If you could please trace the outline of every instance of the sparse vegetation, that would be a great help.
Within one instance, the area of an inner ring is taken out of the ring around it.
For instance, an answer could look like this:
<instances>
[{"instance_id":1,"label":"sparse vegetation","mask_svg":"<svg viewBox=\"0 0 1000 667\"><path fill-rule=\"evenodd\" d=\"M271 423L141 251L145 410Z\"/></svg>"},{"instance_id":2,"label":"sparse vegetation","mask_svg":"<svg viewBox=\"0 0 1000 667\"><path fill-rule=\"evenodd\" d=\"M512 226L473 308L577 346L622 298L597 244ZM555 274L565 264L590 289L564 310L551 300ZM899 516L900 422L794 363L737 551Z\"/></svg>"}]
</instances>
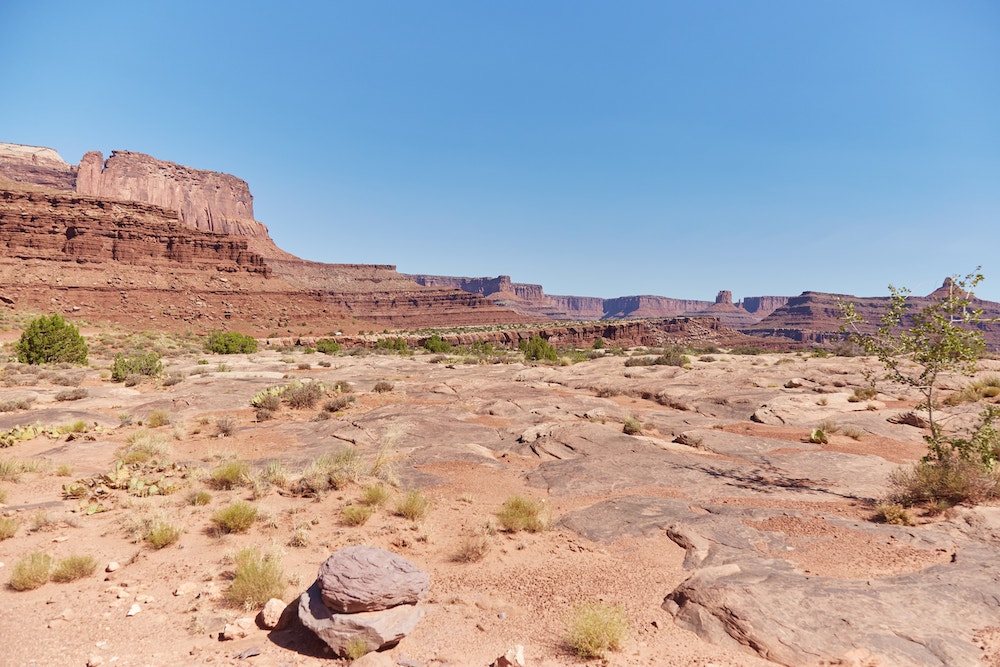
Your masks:
<instances>
[{"instance_id":1,"label":"sparse vegetation","mask_svg":"<svg viewBox=\"0 0 1000 667\"><path fill-rule=\"evenodd\" d=\"M323 405L323 410L328 413L334 413L345 409L356 401L356 397L352 395L340 395L329 400Z\"/></svg>"},{"instance_id":2,"label":"sparse vegetation","mask_svg":"<svg viewBox=\"0 0 1000 667\"><path fill-rule=\"evenodd\" d=\"M236 421L231 415L226 415L218 418L215 421L218 434L221 437L228 437L232 435L236 426Z\"/></svg>"},{"instance_id":3,"label":"sparse vegetation","mask_svg":"<svg viewBox=\"0 0 1000 667\"><path fill-rule=\"evenodd\" d=\"M218 354L240 354L238 353L251 354L257 352L258 348L258 343L254 337L235 332L223 332L217 331L209 334L205 344L206 351Z\"/></svg>"},{"instance_id":4,"label":"sparse vegetation","mask_svg":"<svg viewBox=\"0 0 1000 667\"><path fill-rule=\"evenodd\" d=\"M374 507L380 507L386 504L391 496L391 491L384 485L380 483L376 483L363 488L360 500L362 504Z\"/></svg>"},{"instance_id":5,"label":"sparse vegetation","mask_svg":"<svg viewBox=\"0 0 1000 667\"><path fill-rule=\"evenodd\" d=\"M53 563L50 556L42 552L35 552L19 560L12 569L9 584L12 589L18 591L23 591L36 589L49 581Z\"/></svg>"},{"instance_id":6,"label":"sparse vegetation","mask_svg":"<svg viewBox=\"0 0 1000 667\"><path fill-rule=\"evenodd\" d=\"M441 354L446 354L451 352L452 348L451 344L443 340L439 334L434 334L423 343L423 347L430 352Z\"/></svg>"},{"instance_id":7,"label":"sparse vegetation","mask_svg":"<svg viewBox=\"0 0 1000 667\"><path fill-rule=\"evenodd\" d=\"M111 379L116 382L123 382L128 376L137 375L152 377L157 377L162 374L163 367L160 355L155 352L149 352L142 355L131 357L127 357L120 353L115 355L111 369Z\"/></svg>"},{"instance_id":8,"label":"sparse vegetation","mask_svg":"<svg viewBox=\"0 0 1000 667\"><path fill-rule=\"evenodd\" d=\"M506 500L497 515L500 525L506 530L512 532L524 531L531 532L538 532L545 529L545 522L541 517L544 506L541 502L532 500L516 494Z\"/></svg>"},{"instance_id":9,"label":"sparse vegetation","mask_svg":"<svg viewBox=\"0 0 1000 667\"><path fill-rule=\"evenodd\" d=\"M247 461L235 459L233 460L225 461L213 468L208 477L208 483L214 488L220 490L229 490L248 483L250 471L250 465Z\"/></svg>"},{"instance_id":10,"label":"sparse vegetation","mask_svg":"<svg viewBox=\"0 0 1000 667\"><path fill-rule=\"evenodd\" d=\"M346 644L344 657L350 660L357 660L363 657L369 652L367 642L367 640L362 636L351 638Z\"/></svg>"},{"instance_id":11,"label":"sparse vegetation","mask_svg":"<svg viewBox=\"0 0 1000 667\"><path fill-rule=\"evenodd\" d=\"M97 561L93 556L85 555L73 555L59 561L58 562L51 574L51 580L60 583L67 583L93 574L97 566Z\"/></svg>"},{"instance_id":12,"label":"sparse vegetation","mask_svg":"<svg viewBox=\"0 0 1000 667\"><path fill-rule=\"evenodd\" d=\"M458 549L451 559L455 562L466 563L471 563L478 562L484 559L492 547L492 543L488 536L480 534L466 536L460 543Z\"/></svg>"},{"instance_id":13,"label":"sparse vegetation","mask_svg":"<svg viewBox=\"0 0 1000 667\"><path fill-rule=\"evenodd\" d=\"M293 382L285 387L284 391L281 394L282 401L288 404L291 408L295 409L312 408L323 396L325 392L324 386L318 382Z\"/></svg>"},{"instance_id":14,"label":"sparse vegetation","mask_svg":"<svg viewBox=\"0 0 1000 667\"><path fill-rule=\"evenodd\" d=\"M328 338L322 338L316 341L316 350L324 354L335 354L341 350L341 346L336 340Z\"/></svg>"},{"instance_id":15,"label":"sparse vegetation","mask_svg":"<svg viewBox=\"0 0 1000 667\"><path fill-rule=\"evenodd\" d=\"M202 506L210 504L212 497L210 492L203 490L194 491L189 494L187 499L189 504L196 506Z\"/></svg>"},{"instance_id":16,"label":"sparse vegetation","mask_svg":"<svg viewBox=\"0 0 1000 667\"><path fill-rule=\"evenodd\" d=\"M258 510L254 506L242 501L237 501L216 511L212 517L212 522L219 533L242 533L248 531L258 518Z\"/></svg>"},{"instance_id":17,"label":"sparse vegetation","mask_svg":"<svg viewBox=\"0 0 1000 667\"><path fill-rule=\"evenodd\" d=\"M828 438L825 431L821 428L816 428L811 431L808 439L810 443L817 444L828 444Z\"/></svg>"},{"instance_id":18,"label":"sparse vegetation","mask_svg":"<svg viewBox=\"0 0 1000 667\"><path fill-rule=\"evenodd\" d=\"M642 426L638 419L633 417L629 417L624 420L623 432L628 435L642 435Z\"/></svg>"},{"instance_id":19,"label":"sparse vegetation","mask_svg":"<svg viewBox=\"0 0 1000 667\"><path fill-rule=\"evenodd\" d=\"M878 393L877 389L874 387L855 387L852 394L847 398L848 402L854 403L866 401L870 400L876 397Z\"/></svg>"},{"instance_id":20,"label":"sparse vegetation","mask_svg":"<svg viewBox=\"0 0 1000 667\"><path fill-rule=\"evenodd\" d=\"M87 397L89 394L87 388L77 387L70 389L62 390L55 395L55 400L61 402L79 400Z\"/></svg>"},{"instance_id":21,"label":"sparse vegetation","mask_svg":"<svg viewBox=\"0 0 1000 667\"><path fill-rule=\"evenodd\" d=\"M0 517L0 541L14 537L20 525L16 519L12 517Z\"/></svg>"},{"instance_id":22,"label":"sparse vegetation","mask_svg":"<svg viewBox=\"0 0 1000 667\"><path fill-rule=\"evenodd\" d=\"M163 521L154 524L146 534L144 538L154 549L162 549L178 541L181 534L181 530L173 524Z\"/></svg>"},{"instance_id":23,"label":"sparse vegetation","mask_svg":"<svg viewBox=\"0 0 1000 667\"><path fill-rule=\"evenodd\" d=\"M913 519L909 512L900 503L881 503L876 508L873 520L877 522L897 525L910 526L914 525Z\"/></svg>"},{"instance_id":24,"label":"sparse vegetation","mask_svg":"<svg viewBox=\"0 0 1000 667\"><path fill-rule=\"evenodd\" d=\"M149 414L146 421L147 425L151 428L158 428L170 424L170 416L168 411L163 409L154 409Z\"/></svg>"},{"instance_id":25,"label":"sparse vegetation","mask_svg":"<svg viewBox=\"0 0 1000 667\"><path fill-rule=\"evenodd\" d=\"M364 524L372 516L373 512L372 507L365 505L347 505L342 512L342 519L344 523L349 526L359 526Z\"/></svg>"},{"instance_id":26,"label":"sparse vegetation","mask_svg":"<svg viewBox=\"0 0 1000 667\"><path fill-rule=\"evenodd\" d=\"M558 351L547 340L536 334L529 341L521 340L518 345L519 350L523 352L525 360L530 361L546 361L555 362L558 358Z\"/></svg>"},{"instance_id":27,"label":"sparse vegetation","mask_svg":"<svg viewBox=\"0 0 1000 667\"><path fill-rule=\"evenodd\" d=\"M46 363L58 363L62 362L86 366L88 350L86 343L76 327L68 322L58 313L33 319L27 326L14 346L14 350L19 362L34 365Z\"/></svg>"},{"instance_id":28,"label":"sparse vegetation","mask_svg":"<svg viewBox=\"0 0 1000 667\"><path fill-rule=\"evenodd\" d=\"M412 521L419 521L426 517L430 510L431 506L431 500L421 492L415 490L407 493L395 506L394 513L399 516L403 517Z\"/></svg>"},{"instance_id":29,"label":"sparse vegetation","mask_svg":"<svg viewBox=\"0 0 1000 667\"><path fill-rule=\"evenodd\" d=\"M234 557L235 570L232 582L226 593L226 599L231 605L248 610L260 609L270 598L281 598L287 586L285 575L277 556L273 554L262 554L257 547L248 547L237 552Z\"/></svg>"},{"instance_id":30,"label":"sparse vegetation","mask_svg":"<svg viewBox=\"0 0 1000 667\"><path fill-rule=\"evenodd\" d=\"M392 383L385 381L379 381L374 385L373 390L376 393L385 393L393 391L394 387Z\"/></svg>"},{"instance_id":31,"label":"sparse vegetation","mask_svg":"<svg viewBox=\"0 0 1000 667\"><path fill-rule=\"evenodd\" d=\"M583 658L602 658L610 651L619 649L627 636L628 622L623 608L598 602L579 605L567 623L567 643Z\"/></svg>"}]
</instances>

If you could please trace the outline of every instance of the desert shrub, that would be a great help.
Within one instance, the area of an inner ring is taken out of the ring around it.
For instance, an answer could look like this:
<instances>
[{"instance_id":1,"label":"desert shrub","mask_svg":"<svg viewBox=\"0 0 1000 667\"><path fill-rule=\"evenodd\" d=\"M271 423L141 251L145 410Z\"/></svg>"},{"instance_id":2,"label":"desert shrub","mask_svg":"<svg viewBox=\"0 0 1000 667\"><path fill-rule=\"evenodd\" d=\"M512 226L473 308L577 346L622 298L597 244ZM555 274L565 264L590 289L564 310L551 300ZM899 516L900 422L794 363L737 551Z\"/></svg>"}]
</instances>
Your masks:
<instances>
[{"instance_id":1,"label":"desert shrub","mask_svg":"<svg viewBox=\"0 0 1000 667\"><path fill-rule=\"evenodd\" d=\"M909 512L899 503L880 503L876 508L873 520L880 523L909 526L914 525L913 519Z\"/></svg>"},{"instance_id":2,"label":"desert shrub","mask_svg":"<svg viewBox=\"0 0 1000 667\"><path fill-rule=\"evenodd\" d=\"M598 602L579 605L567 623L567 643L583 658L600 658L605 656L608 651L619 649L627 634L628 622L623 608L619 606L611 606Z\"/></svg>"},{"instance_id":3,"label":"desert shrub","mask_svg":"<svg viewBox=\"0 0 1000 667\"><path fill-rule=\"evenodd\" d=\"M360 500L362 504L375 507L380 507L387 503L391 495L391 491L384 485L379 483L364 487Z\"/></svg>"},{"instance_id":4,"label":"desert shrub","mask_svg":"<svg viewBox=\"0 0 1000 667\"><path fill-rule=\"evenodd\" d=\"M532 500L519 495L508 497L497 515L500 525L506 530L512 532L522 531L537 532L545 530L545 523L541 516L544 505L540 502Z\"/></svg>"},{"instance_id":5,"label":"desert shrub","mask_svg":"<svg viewBox=\"0 0 1000 667\"><path fill-rule=\"evenodd\" d=\"M392 383L385 381L379 381L374 385L373 390L376 393L387 393L393 391L394 387Z\"/></svg>"},{"instance_id":6,"label":"desert shrub","mask_svg":"<svg viewBox=\"0 0 1000 667\"><path fill-rule=\"evenodd\" d=\"M275 411L280 408L281 401L281 397L286 388L283 386L281 387L272 387L260 392L253 397L250 402L253 407L260 409L265 409Z\"/></svg>"},{"instance_id":7,"label":"desert shrub","mask_svg":"<svg viewBox=\"0 0 1000 667\"><path fill-rule=\"evenodd\" d=\"M347 641L344 650L344 657L350 660L357 660L363 657L369 652L367 640L362 636L354 637Z\"/></svg>"},{"instance_id":8,"label":"desert shrub","mask_svg":"<svg viewBox=\"0 0 1000 667\"><path fill-rule=\"evenodd\" d=\"M323 338L316 341L316 351L326 354L335 354L341 350L341 346L336 340L328 338Z\"/></svg>"},{"instance_id":9,"label":"desert shrub","mask_svg":"<svg viewBox=\"0 0 1000 667\"><path fill-rule=\"evenodd\" d=\"M133 357L126 357L120 353L115 355L111 369L112 381L121 382L131 375L138 375L150 377L156 377L162 374L163 368L160 355L155 352Z\"/></svg>"},{"instance_id":10,"label":"desert shrub","mask_svg":"<svg viewBox=\"0 0 1000 667\"><path fill-rule=\"evenodd\" d=\"M320 367L329 368L332 366L331 362L327 360L321 360L317 363Z\"/></svg>"},{"instance_id":11,"label":"desert shrub","mask_svg":"<svg viewBox=\"0 0 1000 667\"><path fill-rule=\"evenodd\" d=\"M452 557L453 562L469 563L482 561L491 549L492 544L489 538L485 535L478 534L467 536L460 542L458 549Z\"/></svg>"},{"instance_id":12,"label":"desert shrub","mask_svg":"<svg viewBox=\"0 0 1000 667\"><path fill-rule=\"evenodd\" d=\"M874 387L855 387L852 394L848 398L848 402L856 403L869 400L875 398L878 393L877 389Z\"/></svg>"},{"instance_id":13,"label":"desert shrub","mask_svg":"<svg viewBox=\"0 0 1000 667\"><path fill-rule=\"evenodd\" d=\"M536 334L529 341L521 340L518 345L519 350L523 352L525 360L536 361L550 361L555 362L558 358L558 353L555 347L550 344L547 340Z\"/></svg>"},{"instance_id":14,"label":"desert shrub","mask_svg":"<svg viewBox=\"0 0 1000 667\"><path fill-rule=\"evenodd\" d=\"M257 547L248 547L237 552L234 557L235 570L232 582L226 593L226 599L231 605L248 610L260 608L271 598L281 598L286 588L285 574L276 555L272 554L262 554Z\"/></svg>"},{"instance_id":15,"label":"desert shrub","mask_svg":"<svg viewBox=\"0 0 1000 667\"><path fill-rule=\"evenodd\" d=\"M13 590L20 591L33 590L45 584L49 579L53 563L50 556L41 552L35 552L19 560L12 569L9 584Z\"/></svg>"},{"instance_id":16,"label":"desert shrub","mask_svg":"<svg viewBox=\"0 0 1000 667\"><path fill-rule=\"evenodd\" d=\"M909 467L898 468L890 474L890 487L889 502L910 506L916 504L926 504L930 506L951 506L963 503L975 504L1000 496L1000 470L985 467L978 463L955 454L947 459L922 460Z\"/></svg>"},{"instance_id":17,"label":"desert shrub","mask_svg":"<svg viewBox=\"0 0 1000 667\"><path fill-rule=\"evenodd\" d=\"M51 574L51 580L60 583L67 583L93 574L97 566L97 561L93 556L85 555L72 555L58 562Z\"/></svg>"},{"instance_id":18,"label":"desert shrub","mask_svg":"<svg viewBox=\"0 0 1000 667\"><path fill-rule=\"evenodd\" d=\"M168 457L169 449L163 436L152 432L146 429L140 429L129 435L125 445L116 450L116 457L125 464L143 464L153 460L162 461Z\"/></svg>"},{"instance_id":19,"label":"desert shrub","mask_svg":"<svg viewBox=\"0 0 1000 667\"><path fill-rule=\"evenodd\" d=\"M181 529L165 521L161 521L154 524L143 538L155 549L162 549L178 541L181 534Z\"/></svg>"},{"instance_id":20,"label":"desert shrub","mask_svg":"<svg viewBox=\"0 0 1000 667\"><path fill-rule=\"evenodd\" d=\"M20 410L25 410L30 409L35 400L34 396L25 398L8 400L0 402L0 412L12 412Z\"/></svg>"},{"instance_id":21,"label":"desert shrub","mask_svg":"<svg viewBox=\"0 0 1000 667\"><path fill-rule=\"evenodd\" d=\"M16 533L20 525L18 521L11 517L0 517L0 541L12 538Z\"/></svg>"},{"instance_id":22,"label":"desert shrub","mask_svg":"<svg viewBox=\"0 0 1000 667\"><path fill-rule=\"evenodd\" d=\"M56 468L55 475L63 477L68 477L72 476L73 472L73 467L68 464L61 464Z\"/></svg>"},{"instance_id":23,"label":"desert shrub","mask_svg":"<svg viewBox=\"0 0 1000 667\"><path fill-rule=\"evenodd\" d=\"M358 526L362 525L370 518L373 513L372 507L365 505L347 505L342 512L342 519L344 523L349 526Z\"/></svg>"},{"instance_id":24,"label":"desert shrub","mask_svg":"<svg viewBox=\"0 0 1000 667\"><path fill-rule=\"evenodd\" d=\"M988 398L994 398L1000 395L1000 377L996 376L990 376L974 382L960 391L952 394L944 400L945 404L951 406L958 405L962 403L979 401Z\"/></svg>"},{"instance_id":25,"label":"desert shrub","mask_svg":"<svg viewBox=\"0 0 1000 667\"><path fill-rule=\"evenodd\" d=\"M431 500L425 495L415 490L407 493L395 506L394 513L399 516L406 518L412 521L419 521L426 517L430 510L431 504Z\"/></svg>"},{"instance_id":26,"label":"desert shrub","mask_svg":"<svg viewBox=\"0 0 1000 667\"><path fill-rule=\"evenodd\" d=\"M624 420L623 432L628 435L642 435L642 426L638 419L633 417L629 417Z\"/></svg>"},{"instance_id":27,"label":"desert shrub","mask_svg":"<svg viewBox=\"0 0 1000 667\"><path fill-rule=\"evenodd\" d=\"M29 323L13 347L19 363L35 364L64 362L86 366L88 349L86 343L75 326L65 321L60 314L36 318Z\"/></svg>"},{"instance_id":28,"label":"desert shrub","mask_svg":"<svg viewBox=\"0 0 1000 667\"><path fill-rule=\"evenodd\" d=\"M236 426L236 421L231 415L225 415L216 419L215 422L219 437L227 437L232 435Z\"/></svg>"},{"instance_id":29,"label":"desert shrub","mask_svg":"<svg viewBox=\"0 0 1000 667\"><path fill-rule=\"evenodd\" d=\"M162 384L164 387L168 387L173 386L180 383L184 381L185 377L183 373L175 372L176 373L171 373L163 380Z\"/></svg>"},{"instance_id":30,"label":"desert shrub","mask_svg":"<svg viewBox=\"0 0 1000 667\"><path fill-rule=\"evenodd\" d=\"M358 479L361 462L356 450L346 447L332 454L325 454L312 461L304 470L300 479L291 484L291 491L300 495L319 495L328 490L341 488L349 482Z\"/></svg>"},{"instance_id":31,"label":"desert shrub","mask_svg":"<svg viewBox=\"0 0 1000 667\"><path fill-rule=\"evenodd\" d=\"M627 358L624 363L624 367L635 367L650 366L654 364L655 357L650 356L636 356Z\"/></svg>"},{"instance_id":32,"label":"desert shrub","mask_svg":"<svg viewBox=\"0 0 1000 667\"><path fill-rule=\"evenodd\" d=\"M235 354L242 353L251 354L257 352L258 346L256 339L251 336L242 334L238 332L225 332L217 331L209 334L205 344L206 351L212 352L218 354Z\"/></svg>"},{"instance_id":33,"label":"desert shrub","mask_svg":"<svg viewBox=\"0 0 1000 667\"><path fill-rule=\"evenodd\" d=\"M404 338L397 337L395 338L382 338L377 341L374 348L376 352L386 354L412 355L413 353L408 346Z\"/></svg>"},{"instance_id":34,"label":"desert shrub","mask_svg":"<svg viewBox=\"0 0 1000 667\"><path fill-rule=\"evenodd\" d=\"M684 367L688 363L688 359L683 353L682 349L674 347L665 349L662 354L654 358L653 365L664 365L680 367Z\"/></svg>"},{"instance_id":35,"label":"desert shrub","mask_svg":"<svg viewBox=\"0 0 1000 667\"><path fill-rule=\"evenodd\" d=\"M303 548L309 545L310 540L308 530L302 526L294 530L288 541L288 546L296 548Z\"/></svg>"},{"instance_id":36,"label":"desert shrub","mask_svg":"<svg viewBox=\"0 0 1000 667\"><path fill-rule=\"evenodd\" d=\"M848 426L843 429L843 434L855 440L859 440L865 435L865 431L857 427L853 426Z\"/></svg>"},{"instance_id":37,"label":"desert shrub","mask_svg":"<svg viewBox=\"0 0 1000 667\"><path fill-rule=\"evenodd\" d=\"M356 397L352 395L343 395L332 398L323 405L323 410L328 413L337 412L346 408L356 401Z\"/></svg>"},{"instance_id":38,"label":"desert shrub","mask_svg":"<svg viewBox=\"0 0 1000 667\"><path fill-rule=\"evenodd\" d=\"M267 421L274 418L274 410L269 409L265 408L259 408L255 411L255 415L258 422Z\"/></svg>"},{"instance_id":39,"label":"desert shrub","mask_svg":"<svg viewBox=\"0 0 1000 667\"><path fill-rule=\"evenodd\" d=\"M213 515L211 521L220 533L242 533L247 531L257 519L258 511L254 506L242 501L237 501L216 511Z\"/></svg>"},{"instance_id":40,"label":"desert shrub","mask_svg":"<svg viewBox=\"0 0 1000 667\"><path fill-rule=\"evenodd\" d=\"M293 409L310 408L314 406L322 398L325 393L325 388L320 382L294 382L286 387L284 391L281 395L281 399Z\"/></svg>"},{"instance_id":41,"label":"desert shrub","mask_svg":"<svg viewBox=\"0 0 1000 667\"><path fill-rule=\"evenodd\" d=\"M259 473L259 478L267 484L275 486L279 488L285 488L288 484L288 472L284 464L278 460L270 460Z\"/></svg>"},{"instance_id":42,"label":"desert shrub","mask_svg":"<svg viewBox=\"0 0 1000 667\"><path fill-rule=\"evenodd\" d=\"M152 428L156 428L170 424L170 416L168 411L164 409L154 409L149 414L147 418L147 425Z\"/></svg>"},{"instance_id":43,"label":"desert shrub","mask_svg":"<svg viewBox=\"0 0 1000 667\"><path fill-rule=\"evenodd\" d=\"M423 347L430 352L441 354L449 353L452 349L451 344L441 338L439 334L434 334L423 343Z\"/></svg>"},{"instance_id":44,"label":"desert shrub","mask_svg":"<svg viewBox=\"0 0 1000 667\"><path fill-rule=\"evenodd\" d=\"M605 348L605 343L604 339L599 337L594 340L592 345L592 349L597 350L601 350Z\"/></svg>"},{"instance_id":45,"label":"desert shrub","mask_svg":"<svg viewBox=\"0 0 1000 667\"><path fill-rule=\"evenodd\" d=\"M79 400L87 397L89 393L86 388L77 387L77 388L63 390L57 393L55 397L55 401L70 401Z\"/></svg>"},{"instance_id":46,"label":"desert shrub","mask_svg":"<svg viewBox=\"0 0 1000 667\"><path fill-rule=\"evenodd\" d=\"M828 438L826 434L823 429L819 428L814 428L811 432L809 436L809 442L815 444L828 444Z\"/></svg>"},{"instance_id":47,"label":"desert shrub","mask_svg":"<svg viewBox=\"0 0 1000 667\"><path fill-rule=\"evenodd\" d=\"M299 370L310 370L312 367L310 363L308 362L301 362L297 364L298 371Z\"/></svg>"},{"instance_id":48,"label":"desert shrub","mask_svg":"<svg viewBox=\"0 0 1000 667\"><path fill-rule=\"evenodd\" d=\"M248 462L237 459L223 462L217 466L209 473L208 482L212 487L221 490L229 490L243 485L247 483L250 471L250 466Z\"/></svg>"},{"instance_id":49,"label":"desert shrub","mask_svg":"<svg viewBox=\"0 0 1000 667\"><path fill-rule=\"evenodd\" d=\"M188 495L187 500L189 504L196 506L203 506L209 504L212 498L211 494L207 491L203 490L194 491Z\"/></svg>"},{"instance_id":50,"label":"desert shrub","mask_svg":"<svg viewBox=\"0 0 1000 667\"><path fill-rule=\"evenodd\" d=\"M126 387L132 387L141 384L143 376L139 374L129 374L124 378L123 385Z\"/></svg>"}]
</instances>

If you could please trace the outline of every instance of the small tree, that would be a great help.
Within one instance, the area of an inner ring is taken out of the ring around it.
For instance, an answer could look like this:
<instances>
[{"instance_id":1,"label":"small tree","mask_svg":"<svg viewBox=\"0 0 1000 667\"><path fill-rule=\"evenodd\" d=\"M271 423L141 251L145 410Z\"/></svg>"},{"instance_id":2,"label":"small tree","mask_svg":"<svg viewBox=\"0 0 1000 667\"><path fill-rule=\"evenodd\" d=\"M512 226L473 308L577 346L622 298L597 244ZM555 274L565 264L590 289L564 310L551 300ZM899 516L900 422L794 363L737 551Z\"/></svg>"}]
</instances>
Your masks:
<instances>
[{"instance_id":1,"label":"small tree","mask_svg":"<svg viewBox=\"0 0 1000 667\"><path fill-rule=\"evenodd\" d=\"M231 332L214 331L210 333L205 345L205 350L218 354L235 354L242 353L251 354L257 352L258 346L256 339L251 336L242 334L238 332Z\"/></svg>"},{"instance_id":2,"label":"small tree","mask_svg":"<svg viewBox=\"0 0 1000 667\"><path fill-rule=\"evenodd\" d=\"M523 353L526 360L536 361L540 360L555 361L558 359L558 351L547 340L536 334L529 341L521 340L518 346Z\"/></svg>"},{"instance_id":3,"label":"small tree","mask_svg":"<svg viewBox=\"0 0 1000 667\"><path fill-rule=\"evenodd\" d=\"M910 314L908 301L909 289L890 287L890 301L874 333L861 332L866 320L856 312L854 303L839 302L848 339L858 345L869 355L877 358L885 370L884 379L916 389L924 398L916 408L925 412L931 433L925 437L930 449L927 459L944 464L956 453L963 459L978 458L986 465L996 460L992 422L998 411L989 408L982 413L980 423L964 437L960 435L945 436L935 412L938 379L944 374L955 372L971 376L975 371L978 360L986 350L980 325L984 322L981 309L974 307L972 290L984 279L978 268L963 278L956 275L946 283L948 290L946 294L915 313Z\"/></svg>"},{"instance_id":4,"label":"small tree","mask_svg":"<svg viewBox=\"0 0 1000 667\"><path fill-rule=\"evenodd\" d=\"M65 321L61 315L54 314L33 319L15 344L15 351L19 362L29 364L53 363L66 362L75 364L86 365L88 350L86 343L75 326Z\"/></svg>"}]
</instances>

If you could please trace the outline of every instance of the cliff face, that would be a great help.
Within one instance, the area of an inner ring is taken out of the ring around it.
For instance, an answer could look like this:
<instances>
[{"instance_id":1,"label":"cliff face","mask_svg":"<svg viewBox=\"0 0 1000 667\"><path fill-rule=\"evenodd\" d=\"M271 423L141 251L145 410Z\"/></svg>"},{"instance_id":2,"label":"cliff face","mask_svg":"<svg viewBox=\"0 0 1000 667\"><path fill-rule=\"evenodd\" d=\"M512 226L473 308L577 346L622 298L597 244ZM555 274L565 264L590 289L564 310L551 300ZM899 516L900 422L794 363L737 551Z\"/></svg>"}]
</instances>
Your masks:
<instances>
[{"instance_id":1,"label":"cliff face","mask_svg":"<svg viewBox=\"0 0 1000 667\"><path fill-rule=\"evenodd\" d=\"M30 184L60 190L74 190L77 168L65 162L57 152L49 148L0 143L0 176L15 183Z\"/></svg>"},{"instance_id":2,"label":"cliff face","mask_svg":"<svg viewBox=\"0 0 1000 667\"><path fill-rule=\"evenodd\" d=\"M86 154L81 161L76 182L76 191L81 194L95 197L145 202L177 211L181 221L191 227L207 231L249 237L267 237L267 228L254 220L252 195L246 182L231 175L195 169L156 159L144 154L125 151L113 151L106 162L100 152L93 151Z\"/></svg>"},{"instance_id":3,"label":"cliff face","mask_svg":"<svg viewBox=\"0 0 1000 667\"><path fill-rule=\"evenodd\" d=\"M756 297L745 297L741 302L742 308L751 313L755 314L759 317L765 317L778 308L782 307L788 302L790 297L776 296L758 296Z\"/></svg>"},{"instance_id":4,"label":"cliff face","mask_svg":"<svg viewBox=\"0 0 1000 667\"><path fill-rule=\"evenodd\" d=\"M173 264L210 270L232 272L243 271L265 275L270 271L262 257L248 250L246 241L229 236L198 231L182 225L175 213L156 206L134 202L113 202L72 195L34 192L0 191L0 245L6 257L22 259L60 259L79 263L112 261L151 266Z\"/></svg>"}]
</instances>

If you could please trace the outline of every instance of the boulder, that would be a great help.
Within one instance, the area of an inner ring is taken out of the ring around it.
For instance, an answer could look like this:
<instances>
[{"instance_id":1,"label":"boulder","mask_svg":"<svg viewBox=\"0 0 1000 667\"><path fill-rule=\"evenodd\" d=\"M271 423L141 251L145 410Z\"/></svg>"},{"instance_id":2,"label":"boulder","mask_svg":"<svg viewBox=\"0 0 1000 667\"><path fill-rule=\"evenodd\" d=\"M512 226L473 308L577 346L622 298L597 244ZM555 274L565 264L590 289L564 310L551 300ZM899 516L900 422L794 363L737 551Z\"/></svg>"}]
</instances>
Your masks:
<instances>
[{"instance_id":1,"label":"boulder","mask_svg":"<svg viewBox=\"0 0 1000 667\"><path fill-rule=\"evenodd\" d=\"M383 610L347 614L333 613L324 602L318 579L300 598L298 613L302 624L312 631L340 656L348 656L348 645L361 639L365 641L368 653L393 646L414 629L424 615L423 609L413 605L406 604Z\"/></svg>"},{"instance_id":2,"label":"boulder","mask_svg":"<svg viewBox=\"0 0 1000 667\"><path fill-rule=\"evenodd\" d=\"M416 603L429 591L429 576L407 560L386 550L363 545L342 549L333 554L320 566L317 584L326 605L333 612L349 614L384 610L401 605L411 605Z\"/></svg>"}]
</instances>

